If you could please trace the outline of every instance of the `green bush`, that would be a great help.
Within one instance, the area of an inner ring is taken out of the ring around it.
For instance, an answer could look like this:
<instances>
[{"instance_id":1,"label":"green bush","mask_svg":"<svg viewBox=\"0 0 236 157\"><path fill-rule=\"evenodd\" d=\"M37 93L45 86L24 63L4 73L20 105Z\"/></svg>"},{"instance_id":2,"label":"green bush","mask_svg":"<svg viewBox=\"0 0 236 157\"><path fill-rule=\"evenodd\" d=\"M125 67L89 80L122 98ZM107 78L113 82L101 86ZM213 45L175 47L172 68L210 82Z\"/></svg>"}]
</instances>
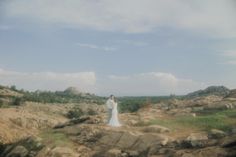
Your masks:
<instances>
[{"instance_id":1,"label":"green bush","mask_svg":"<svg viewBox=\"0 0 236 157\"><path fill-rule=\"evenodd\" d=\"M135 102L134 103L130 102L131 103L127 102L125 103L120 103L118 107L120 112L135 112L139 110L140 108L144 106L144 104Z\"/></svg>"},{"instance_id":2,"label":"green bush","mask_svg":"<svg viewBox=\"0 0 236 157\"><path fill-rule=\"evenodd\" d=\"M94 110L90 108L89 108L87 112L88 115L97 115L97 112Z\"/></svg>"},{"instance_id":3,"label":"green bush","mask_svg":"<svg viewBox=\"0 0 236 157\"><path fill-rule=\"evenodd\" d=\"M39 134L39 136L42 140L42 143L45 145L49 146L53 148L54 147L59 147L57 146L64 147L72 147L74 146L72 141L68 138L68 136L62 133L54 131L55 130L45 130Z\"/></svg>"},{"instance_id":4,"label":"green bush","mask_svg":"<svg viewBox=\"0 0 236 157\"><path fill-rule=\"evenodd\" d=\"M0 99L0 108L4 105L3 101Z\"/></svg>"},{"instance_id":5,"label":"green bush","mask_svg":"<svg viewBox=\"0 0 236 157\"><path fill-rule=\"evenodd\" d=\"M12 105L16 106L20 106L21 105L25 102L24 98L20 97L15 97L14 99L13 97L12 104Z\"/></svg>"},{"instance_id":6,"label":"green bush","mask_svg":"<svg viewBox=\"0 0 236 157\"><path fill-rule=\"evenodd\" d=\"M155 104L160 102L164 102L174 98L177 99L181 99L181 96L177 96L172 95L168 96L150 96L144 97L146 96L136 97L122 97L118 98L119 102L119 106L118 107L120 112L135 112L137 111L141 108L147 105L151 104Z\"/></svg>"},{"instance_id":7,"label":"green bush","mask_svg":"<svg viewBox=\"0 0 236 157\"><path fill-rule=\"evenodd\" d=\"M79 118L84 115L83 111L79 108L74 108L74 109L69 111L66 116L71 119L78 118Z\"/></svg>"},{"instance_id":8,"label":"green bush","mask_svg":"<svg viewBox=\"0 0 236 157\"><path fill-rule=\"evenodd\" d=\"M14 86L13 84L10 88L11 90L16 91L17 91L15 84Z\"/></svg>"}]
</instances>

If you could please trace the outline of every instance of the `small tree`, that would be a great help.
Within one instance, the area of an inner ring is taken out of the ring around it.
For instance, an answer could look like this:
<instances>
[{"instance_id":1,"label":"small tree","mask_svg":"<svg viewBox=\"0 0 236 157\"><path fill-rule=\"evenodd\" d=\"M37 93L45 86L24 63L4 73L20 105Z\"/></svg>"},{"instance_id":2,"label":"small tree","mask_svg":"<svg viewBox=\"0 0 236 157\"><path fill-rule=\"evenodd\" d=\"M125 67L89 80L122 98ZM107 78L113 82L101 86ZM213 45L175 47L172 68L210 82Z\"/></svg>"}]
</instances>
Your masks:
<instances>
[{"instance_id":1,"label":"small tree","mask_svg":"<svg viewBox=\"0 0 236 157\"><path fill-rule=\"evenodd\" d=\"M79 118L83 115L84 115L83 111L79 108L74 108L74 109L69 111L66 116L71 119L75 118Z\"/></svg>"},{"instance_id":2,"label":"small tree","mask_svg":"<svg viewBox=\"0 0 236 157\"><path fill-rule=\"evenodd\" d=\"M12 85L10 88L11 90L16 91L17 90L15 85Z\"/></svg>"},{"instance_id":3,"label":"small tree","mask_svg":"<svg viewBox=\"0 0 236 157\"><path fill-rule=\"evenodd\" d=\"M3 100L0 99L0 108L4 105Z\"/></svg>"},{"instance_id":4,"label":"small tree","mask_svg":"<svg viewBox=\"0 0 236 157\"><path fill-rule=\"evenodd\" d=\"M20 97L17 97L13 99L12 104L12 105L17 106L19 106L23 104L24 103L24 99Z\"/></svg>"},{"instance_id":5,"label":"small tree","mask_svg":"<svg viewBox=\"0 0 236 157\"><path fill-rule=\"evenodd\" d=\"M97 115L97 112L94 110L90 108L89 108L87 112L88 115Z\"/></svg>"}]
</instances>

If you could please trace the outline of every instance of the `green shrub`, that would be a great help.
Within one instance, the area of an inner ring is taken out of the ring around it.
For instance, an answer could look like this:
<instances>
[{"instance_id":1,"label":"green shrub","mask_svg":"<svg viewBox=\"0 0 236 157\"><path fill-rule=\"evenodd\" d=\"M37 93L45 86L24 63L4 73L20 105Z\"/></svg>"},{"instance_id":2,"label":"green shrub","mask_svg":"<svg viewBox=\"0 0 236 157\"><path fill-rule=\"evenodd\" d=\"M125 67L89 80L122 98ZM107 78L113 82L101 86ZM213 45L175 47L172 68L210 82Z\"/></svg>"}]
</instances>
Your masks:
<instances>
[{"instance_id":1,"label":"green shrub","mask_svg":"<svg viewBox=\"0 0 236 157\"><path fill-rule=\"evenodd\" d=\"M4 105L3 100L0 99L0 108Z\"/></svg>"},{"instance_id":2,"label":"green shrub","mask_svg":"<svg viewBox=\"0 0 236 157\"><path fill-rule=\"evenodd\" d=\"M42 132L39 135L40 138L42 138L43 145L44 144L51 147L56 147L58 146L63 147L67 146L71 147L73 146L73 142L68 138L68 136L63 133L57 132L53 130L46 130Z\"/></svg>"},{"instance_id":3,"label":"green shrub","mask_svg":"<svg viewBox=\"0 0 236 157\"><path fill-rule=\"evenodd\" d=\"M119 104L119 107L118 105L120 112L135 112L139 110L140 108L144 106L144 104L140 103L136 103L138 102L134 103L123 103Z\"/></svg>"},{"instance_id":4,"label":"green shrub","mask_svg":"<svg viewBox=\"0 0 236 157\"><path fill-rule=\"evenodd\" d=\"M14 99L13 97L12 104L12 105L16 106L20 106L21 105L25 102L24 98L20 97L15 97Z\"/></svg>"},{"instance_id":5,"label":"green shrub","mask_svg":"<svg viewBox=\"0 0 236 157\"><path fill-rule=\"evenodd\" d=\"M97 112L94 110L90 108L89 108L87 112L88 115L97 115Z\"/></svg>"},{"instance_id":6,"label":"green shrub","mask_svg":"<svg viewBox=\"0 0 236 157\"><path fill-rule=\"evenodd\" d=\"M71 119L78 118L79 118L84 115L83 111L79 108L75 108L71 110L67 113L67 115L66 116Z\"/></svg>"},{"instance_id":7,"label":"green shrub","mask_svg":"<svg viewBox=\"0 0 236 157\"><path fill-rule=\"evenodd\" d=\"M10 88L11 90L16 91L17 91L15 84L14 86L13 84Z\"/></svg>"},{"instance_id":8,"label":"green shrub","mask_svg":"<svg viewBox=\"0 0 236 157\"><path fill-rule=\"evenodd\" d=\"M151 104L155 104L160 102L164 102L174 98L177 99L181 99L181 96L177 96L171 95L169 96L152 96L130 97L119 97L118 100L119 100L118 107L120 112L135 112L139 110L139 109L143 107Z\"/></svg>"}]
</instances>

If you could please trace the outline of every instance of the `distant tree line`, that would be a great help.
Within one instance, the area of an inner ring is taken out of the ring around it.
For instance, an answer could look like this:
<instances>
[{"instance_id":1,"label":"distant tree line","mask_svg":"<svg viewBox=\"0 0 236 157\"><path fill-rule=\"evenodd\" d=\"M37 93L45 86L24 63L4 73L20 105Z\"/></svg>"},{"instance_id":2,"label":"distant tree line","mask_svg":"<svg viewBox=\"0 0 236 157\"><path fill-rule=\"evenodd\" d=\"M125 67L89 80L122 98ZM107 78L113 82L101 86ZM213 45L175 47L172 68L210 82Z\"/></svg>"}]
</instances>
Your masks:
<instances>
[{"instance_id":1,"label":"distant tree line","mask_svg":"<svg viewBox=\"0 0 236 157\"><path fill-rule=\"evenodd\" d=\"M7 106L18 106L22 104L27 101L42 103L95 103L99 105L104 104L105 100L103 97L100 97L93 94L85 93L80 93L74 90L76 89L71 87L63 91L54 91L56 92L50 91L39 91L39 90L31 92L29 91L24 91L23 89L19 90L14 85L9 87L1 86L0 85L0 90L6 89L20 93L22 96L11 95L5 96L7 95L1 95L0 93L0 107Z\"/></svg>"},{"instance_id":2,"label":"distant tree line","mask_svg":"<svg viewBox=\"0 0 236 157\"><path fill-rule=\"evenodd\" d=\"M100 97L90 94L77 94L69 93L62 91L58 91L54 92L50 91L37 91L33 92L24 92L24 96L22 98L26 101L38 102L43 103L79 103L83 102L86 103L90 103L103 104L104 102L104 100Z\"/></svg>"},{"instance_id":3,"label":"distant tree line","mask_svg":"<svg viewBox=\"0 0 236 157\"><path fill-rule=\"evenodd\" d=\"M33 92L21 90L17 90L16 86L6 87L0 86L0 90L2 88L7 88L13 91L15 91L20 93L24 96L18 97L12 97L10 95L7 99L12 100L7 103L10 105L18 106L22 104L26 101L36 102L41 103L94 103L100 105L105 104L106 98L87 93L81 93L77 91L74 87L70 87L63 91L40 91L38 90ZM158 103L162 101L162 102L170 99L177 98L179 99L183 97L179 96L176 96L172 94L169 96L152 96L146 97L148 96L132 97L118 97L118 101L119 105L118 107L120 112L135 112L144 107L148 105ZM76 115L82 115L82 114L79 109L74 109L74 111L70 113L68 117L73 117ZM3 106L4 102L1 98L1 94L0 96L0 107Z\"/></svg>"},{"instance_id":4,"label":"distant tree line","mask_svg":"<svg viewBox=\"0 0 236 157\"><path fill-rule=\"evenodd\" d=\"M176 96L172 94L169 96L150 96L144 97L146 96L134 97L122 97L118 98L119 104L119 111L122 112L135 112L139 110L139 109L149 105L165 101L170 99L177 98L181 98L177 96Z\"/></svg>"}]
</instances>

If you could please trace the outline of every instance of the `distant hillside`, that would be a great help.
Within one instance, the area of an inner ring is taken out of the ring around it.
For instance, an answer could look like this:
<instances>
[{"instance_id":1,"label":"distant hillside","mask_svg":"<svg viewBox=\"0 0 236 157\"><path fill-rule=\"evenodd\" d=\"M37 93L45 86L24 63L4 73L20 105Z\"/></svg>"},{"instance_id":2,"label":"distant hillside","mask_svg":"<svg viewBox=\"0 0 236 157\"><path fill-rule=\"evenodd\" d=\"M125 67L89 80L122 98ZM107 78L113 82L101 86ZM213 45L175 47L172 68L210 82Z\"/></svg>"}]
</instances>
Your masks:
<instances>
[{"instance_id":1,"label":"distant hillside","mask_svg":"<svg viewBox=\"0 0 236 157\"><path fill-rule=\"evenodd\" d=\"M213 95L225 97L230 94L230 90L227 88L223 86L211 86L203 90L199 90L188 94L184 97L186 98L190 98L190 99L192 98L206 96Z\"/></svg>"},{"instance_id":2,"label":"distant hillside","mask_svg":"<svg viewBox=\"0 0 236 157\"><path fill-rule=\"evenodd\" d=\"M83 92L81 92L75 87L68 87L65 91L64 89L64 93L69 94L75 95L79 95Z\"/></svg>"},{"instance_id":3,"label":"distant hillside","mask_svg":"<svg viewBox=\"0 0 236 157\"><path fill-rule=\"evenodd\" d=\"M236 98L236 89L232 90L231 90L229 94L228 93L227 98Z\"/></svg>"},{"instance_id":4,"label":"distant hillside","mask_svg":"<svg viewBox=\"0 0 236 157\"><path fill-rule=\"evenodd\" d=\"M77 89L73 87L69 87L64 91L54 91L56 92L48 91L42 91L28 92L24 92L24 94L23 98L27 101L37 102L44 103L90 103L103 104L103 98L100 97L93 94L87 93L82 93L76 90Z\"/></svg>"},{"instance_id":5,"label":"distant hillside","mask_svg":"<svg viewBox=\"0 0 236 157\"><path fill-rule=\"evenodd\" d=\"M16 90L15 87L15 86L10 87L2 86L0 84L0 107L2 107L10 105L19 105L21 102L23 95L23 94Z\"/></svg>"},{"instance_id":6,"label":"distant hillside","mask_svg":"<svg viewBox=\"0 0 236 157\"><path fill-rule=\"evenodd\" d=\"M14 86L10 87L2 86L0 84L0 97L19 97L23 95L17 91Z\"/></svg>"},{"instance_id":7,"label":"distant hillside","mask_svg":"<svg viewBox=\"0 0 236 157\"><path fill-rule=\"evenodd\" d=\"M104 98L88 93L83 93L79 91L74 87L70 87L63 91L54 91L56 92L50 91L40 91L38 90L33 92L21 90L17 90L14 85L13 87L0 86L0 107L12 105L20 105L27 101L43 103L90 103L103 104L104 102Z\"/></svg>"}]
</instances>

